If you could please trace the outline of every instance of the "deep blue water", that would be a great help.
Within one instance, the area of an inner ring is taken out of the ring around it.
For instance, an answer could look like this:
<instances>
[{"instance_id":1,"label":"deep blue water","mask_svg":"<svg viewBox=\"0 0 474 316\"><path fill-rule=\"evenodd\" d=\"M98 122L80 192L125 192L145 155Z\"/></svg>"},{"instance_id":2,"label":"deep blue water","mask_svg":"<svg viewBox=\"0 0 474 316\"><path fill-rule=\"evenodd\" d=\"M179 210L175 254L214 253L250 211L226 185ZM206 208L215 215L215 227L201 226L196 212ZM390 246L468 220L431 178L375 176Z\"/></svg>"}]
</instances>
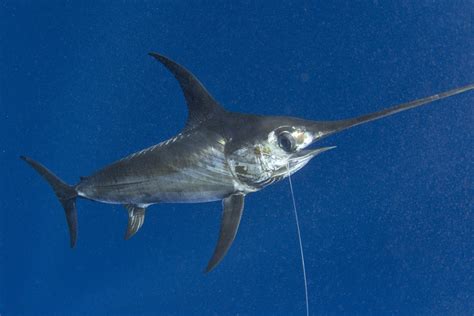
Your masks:
<instances>
[{"instance_id":1,"label":"deep blue water","mask_svg":"<svg viewBox=\"0 0 474 316\"><path fill-rule=\"evenodd\" d=\"M125 155L167 139L179 131L186 118L186 106L176 81L159 63L146 55L150 50L161 52L192 70L220 102L230 110L253 113L288 115L321 120L351 117L474 82L473 1L410 1L361 3L322 1L288 1L278 4L268 1L144 1L102 2L93 1L1 1L0 6L0 84L1 128L0 314L130 314L305 315L302 273L288 181L283 181L247 197L245 213L235 243L220 266L207 276L202 272L215 246L221 213L220 203L155 205L149 209L144 227L129 241L122 240L127 220L123 207L78 200L79 236L77 247L71 250L63 211L48 185L17 156L26 154L43 163L69 183ZM312 314L417 314L470 315L474 312L473 92L352 129L322 141L326 145L338 145L337 149L321 155L293 177L305 251Z\"/></svg>"}]
</instances>

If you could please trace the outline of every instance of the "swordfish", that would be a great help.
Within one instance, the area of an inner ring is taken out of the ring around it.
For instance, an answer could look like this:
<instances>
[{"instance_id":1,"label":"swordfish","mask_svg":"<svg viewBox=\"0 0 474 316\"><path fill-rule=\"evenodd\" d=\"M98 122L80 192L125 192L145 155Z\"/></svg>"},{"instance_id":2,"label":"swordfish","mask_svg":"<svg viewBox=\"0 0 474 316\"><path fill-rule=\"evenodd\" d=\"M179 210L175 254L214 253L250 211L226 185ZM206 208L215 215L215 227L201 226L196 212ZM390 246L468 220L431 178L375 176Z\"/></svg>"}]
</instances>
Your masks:
<instances>
[{"instance_id":1,"label":"swordfish","mask_svg":"<svg viewBox=\"0 0 474 316\"><path fill-rule=\"evenodd\" d=\"M298 171L316 156L336 147L307 148L312 144L331 134L403 111L474 89L472 84L354 118L332 121L316 121L284 116L263 116L231 112L222 107L191 72L176 62L158 53L148 53L167 68L179 83L188 107L188 119L182 131L170 139L130 155L109 165L87 177L82 177L77 185L68 185L40 163L28 157L20 156L49 183L64 209L70 235L70 246L74 248L77 238L77 222L76 199L81 198L107 203L124 205L128 213L128 223L125 239L130 238L142 227L148 207L158 203L193 203L221 201L223 207L220 231L217 244L205 271L210 272L220 263L234 241L243 212L245 196L257 191Z\"/></svg>"}]
</instances>

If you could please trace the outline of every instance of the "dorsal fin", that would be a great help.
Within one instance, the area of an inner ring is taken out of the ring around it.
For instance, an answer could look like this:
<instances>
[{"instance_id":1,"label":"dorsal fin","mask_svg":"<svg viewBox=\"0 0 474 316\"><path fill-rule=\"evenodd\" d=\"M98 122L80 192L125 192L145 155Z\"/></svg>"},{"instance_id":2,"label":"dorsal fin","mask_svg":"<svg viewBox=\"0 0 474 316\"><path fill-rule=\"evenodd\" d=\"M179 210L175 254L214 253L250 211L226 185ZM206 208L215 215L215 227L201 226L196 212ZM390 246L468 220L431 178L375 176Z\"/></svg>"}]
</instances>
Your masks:
<instances>
[{"instance_id":1,"label":"dorsal fin","mask_svg":"<svg viewBox=\"0 0 474 316\"><path fill-rule=\"evenodd\" d=\"M188 108L188 117L185 129L192 129L213 116L218 113L222 113L224 110L210 94L206 89L192 73L182 66L164 56L150 51L149 55L161 62L174 76L178 81L183 92Z\"/></svg>"}]
</instances>

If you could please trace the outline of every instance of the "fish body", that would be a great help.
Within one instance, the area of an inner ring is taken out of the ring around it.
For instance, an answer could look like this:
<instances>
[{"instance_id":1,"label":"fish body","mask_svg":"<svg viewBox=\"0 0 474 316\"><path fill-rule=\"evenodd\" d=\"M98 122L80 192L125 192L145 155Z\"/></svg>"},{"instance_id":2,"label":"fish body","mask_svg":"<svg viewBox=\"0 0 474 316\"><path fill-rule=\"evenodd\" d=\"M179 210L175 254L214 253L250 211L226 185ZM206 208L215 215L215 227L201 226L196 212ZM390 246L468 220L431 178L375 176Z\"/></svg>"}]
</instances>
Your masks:
<instances>
[{"instance_id":1,"label":"fish body","mask_svg":"<svg viewBox=\"0 0 474 316\"><path fill-rule=\"evenodd\" d=\"M335 147L308 148L320 139L343 130L474 89L472 84L361 116L337 121L316 121L284 116L261 116L228 111L220 105L190 71L165 56L155 53L149 54L160 62L174 75L181 87L188 106L188 119L184 129L173 138L130 155L101 169L87 177L82 177L79 183L72 186L67 184L40 163L28 157L21 157L29 164L50 184L64 209L70 234L71 247L75 246L77 238L77 218L76 201L78 197L106 203L123 204L128 214L128 222L125 239L132 237L143 225L147 208L152 204L163 203L195 203L222 200L223 210L220 230L217 245L205 271L209 272L216 267L226 254L235 238L243 211L246 194L257 191L298 171L316 156Z\"/></svg>"},{"instance_id":2,"label":"fish body","mask_svg":"<svg viewBox=\"0 0 474 316\"><path fill-rule=\"evenodd\" d=\"M186 203L205 202L221 200L236 190L237 186L228 165L224 152L225 143L220 135L207 131L199 130L181 133L167 141L135 153L116 162L83 179L76 187L79 196L106 203L150 205L162 202L179 203Z\"/></svg>"}]
</instances>

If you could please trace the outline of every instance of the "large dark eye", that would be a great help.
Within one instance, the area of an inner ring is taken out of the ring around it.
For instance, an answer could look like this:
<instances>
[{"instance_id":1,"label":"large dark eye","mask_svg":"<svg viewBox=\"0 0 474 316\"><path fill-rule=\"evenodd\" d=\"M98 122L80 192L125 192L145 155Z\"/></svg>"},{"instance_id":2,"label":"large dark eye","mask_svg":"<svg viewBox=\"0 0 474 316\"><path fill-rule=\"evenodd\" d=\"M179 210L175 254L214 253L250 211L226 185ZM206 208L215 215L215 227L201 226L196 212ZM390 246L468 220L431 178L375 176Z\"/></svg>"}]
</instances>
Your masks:
<instances>
[{"instance_id":1,"label":"large dark eye","mask_svg":"<svg viewBox=\"0 0 474 316\"><path fill-rule=\"evenodd\" d=\"M294 137L288 132L283 132L278 135L278 143L281 148L287 152L294 152L296 143Z\"/></svg>"}]
</instances>

